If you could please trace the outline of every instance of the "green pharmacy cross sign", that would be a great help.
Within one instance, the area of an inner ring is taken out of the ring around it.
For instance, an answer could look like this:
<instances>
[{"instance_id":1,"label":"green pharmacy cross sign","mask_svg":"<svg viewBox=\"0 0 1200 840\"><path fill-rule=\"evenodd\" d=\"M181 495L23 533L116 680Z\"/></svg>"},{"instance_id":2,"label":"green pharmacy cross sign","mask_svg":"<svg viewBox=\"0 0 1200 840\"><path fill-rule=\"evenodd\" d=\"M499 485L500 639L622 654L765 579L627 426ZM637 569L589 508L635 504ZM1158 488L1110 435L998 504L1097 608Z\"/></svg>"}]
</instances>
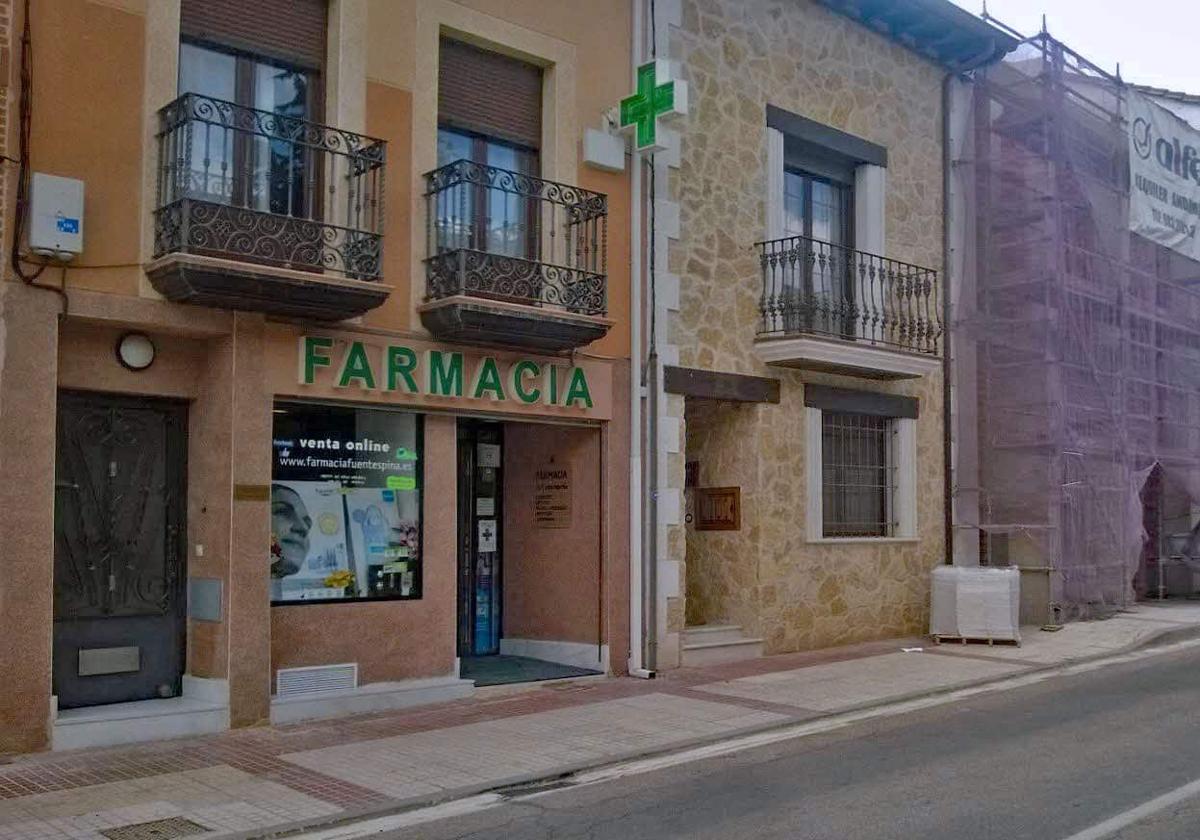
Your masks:
<instances>
[{"instance_id":1,"label":"green pharmacy cross sign","mask_svg":"<svg viewBox=\"0 0 1200 840\"><path fill-rule=\"evenodd\" d=\"M619 111L620 126L622 130L635 130L635 145L638 151L655 152L664 150L665 146L658 142L658 118L687 114L687 90L685 81L670 78L670 63L662 58L640 65L637 71L637 92L621 100Z\"/></svg>"}]
</instances>

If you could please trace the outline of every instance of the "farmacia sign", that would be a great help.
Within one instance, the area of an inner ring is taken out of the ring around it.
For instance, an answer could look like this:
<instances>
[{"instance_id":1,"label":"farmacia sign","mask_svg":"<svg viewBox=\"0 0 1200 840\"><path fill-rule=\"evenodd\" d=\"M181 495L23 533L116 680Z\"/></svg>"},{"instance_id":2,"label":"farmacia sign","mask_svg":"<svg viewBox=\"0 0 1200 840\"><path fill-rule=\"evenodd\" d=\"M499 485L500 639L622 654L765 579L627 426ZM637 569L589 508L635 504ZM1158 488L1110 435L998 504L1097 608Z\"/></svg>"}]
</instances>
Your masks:
<instances>
[{"instance_id":1,"label":"farmacia sign","mask_svg":"<svg viewBox=\"0 0 1200 840\"><path fill-rule=\"evenodd\" d=\"M524 358L505 362L490 356L471 357L461 352L432 349L419 351L403 344L369 345L359 341L340 341L321 336L302 336L299 340L299 383L310 386L324 380L335 387L471 400L512 401L526 405L539 404L571 408L592 409L593 401L585 370Z\"/></svg>"}]
</instances>

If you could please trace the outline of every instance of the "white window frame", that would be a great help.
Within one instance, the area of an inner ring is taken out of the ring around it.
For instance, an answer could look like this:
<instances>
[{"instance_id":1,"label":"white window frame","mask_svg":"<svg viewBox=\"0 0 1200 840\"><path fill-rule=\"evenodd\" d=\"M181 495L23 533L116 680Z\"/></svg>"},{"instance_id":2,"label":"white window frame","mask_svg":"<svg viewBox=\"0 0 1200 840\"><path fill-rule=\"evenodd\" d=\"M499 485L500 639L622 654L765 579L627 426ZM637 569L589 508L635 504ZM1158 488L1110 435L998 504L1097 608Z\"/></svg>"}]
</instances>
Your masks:
<instances>
[{"instance_id":1,"label":"white window frame","mask_svg":"<svg viewBox=\"0 0 1200 840\"><path fill-rule=\"evenodd\" d=\"M887 543L916 541L918 532L917 503L916 418L891 418L894 430L892 456L895 466L891 505L896 523L895 533L889 536L849 537L825 537L823 530L823 412L820 408L806 407L806 475L807 481L806 538L809 543Z\"/></svg>"},{"instance_id":2,"label":"white window frame","mask_svg":"<svg viewBox=\"0 0 1200 840\"><path fill-rule=\"evenodd\" d=\"M857 166L854 172L853 201L854 214L853 227L855 249L884 256L886 237L886 167L863 163ZM766 240L783 238L784 213L785 133L777 129L766 126L765 133L767 166L766 227Z\"/></svg>"},{"instance_id":3,"label":"white window frame","mask_svg":"<svg viewBox=\"0 0 1200 840\"><path fill-rule=\"evenodd\" d=\"M886 167L863 163L855 167L852 191L853 225L853 246L855 250L886 257ZM765 127L765 136L767 167L766 224L765 238L770 241L784 238L785 200L785 133L776 128ZM863 339L877 337L868 335L868 328L860 324L859 337Z\"/></svg>"}]
</instances>

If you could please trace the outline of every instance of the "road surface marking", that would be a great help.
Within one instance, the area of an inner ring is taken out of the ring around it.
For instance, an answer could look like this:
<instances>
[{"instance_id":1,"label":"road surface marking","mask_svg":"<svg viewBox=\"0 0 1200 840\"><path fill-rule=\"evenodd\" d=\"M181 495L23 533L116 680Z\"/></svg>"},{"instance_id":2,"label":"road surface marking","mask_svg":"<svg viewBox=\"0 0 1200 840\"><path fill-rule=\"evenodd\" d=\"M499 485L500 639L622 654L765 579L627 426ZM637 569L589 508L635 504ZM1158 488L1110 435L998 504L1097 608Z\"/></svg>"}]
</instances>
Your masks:
<instances>
[{"instance_id":1,"label":"road surface marking","mask_svg":"<svg viewBox=\"0 0 1200 840\"><path fill-rule=\"evenodd\" d=\"M1053 668L938 694L830 716L819 720L791 725L653 757L630 760L579 772L563 779L568 785L526 795L487 793L349 824L296 835L294 840L357 840L404 828L487 810L505 802L548 796L578 787L603 783L808 736L830 732L867 720L898 715L952 703L975 696L1038 684L1053 678L1084 673L1119 664L1200 647L1200 638ZM1098 840L1106 835L1083 832L1065 840ZM1192 794L1181 794L1183 788L1164 795L1161 799L1178 794L1180 799ZM1139 807L1144 808L1160 800L1156 799ZM1200 786L1200 780L1184 787Z\"/></svg>"},{"instance_id":2,"label":"road surface marking","mask_svg":"<svg viewBox=\"0 0 1200 840\"><path fill-rule=\"evenodd\" d=\"M1064 840L1101 840L1154 814L1195 796L1200 793L1200 780L1196 780L1175 789L1075 834Z\"/></svg>"}]
</instances>

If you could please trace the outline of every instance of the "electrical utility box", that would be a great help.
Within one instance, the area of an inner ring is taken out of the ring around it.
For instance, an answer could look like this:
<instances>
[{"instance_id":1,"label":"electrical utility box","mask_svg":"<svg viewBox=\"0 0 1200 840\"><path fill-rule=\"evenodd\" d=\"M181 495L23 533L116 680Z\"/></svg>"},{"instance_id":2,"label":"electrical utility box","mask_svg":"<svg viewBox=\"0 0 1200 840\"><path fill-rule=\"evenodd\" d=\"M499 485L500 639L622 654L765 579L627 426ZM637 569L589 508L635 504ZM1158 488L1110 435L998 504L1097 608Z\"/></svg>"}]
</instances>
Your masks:
<instances>
[{"instance_id":1,"label":"electrical utility box","mask_svg":"<svg viewBox=\"0 0 1200 840\"><path fill-rule=\"evenodd\" d=\"M33 253L61 261L69 261L83 251L84 181L36 172L31 175L30 185L29 248Z\"/></svg>"}]
</instances>

